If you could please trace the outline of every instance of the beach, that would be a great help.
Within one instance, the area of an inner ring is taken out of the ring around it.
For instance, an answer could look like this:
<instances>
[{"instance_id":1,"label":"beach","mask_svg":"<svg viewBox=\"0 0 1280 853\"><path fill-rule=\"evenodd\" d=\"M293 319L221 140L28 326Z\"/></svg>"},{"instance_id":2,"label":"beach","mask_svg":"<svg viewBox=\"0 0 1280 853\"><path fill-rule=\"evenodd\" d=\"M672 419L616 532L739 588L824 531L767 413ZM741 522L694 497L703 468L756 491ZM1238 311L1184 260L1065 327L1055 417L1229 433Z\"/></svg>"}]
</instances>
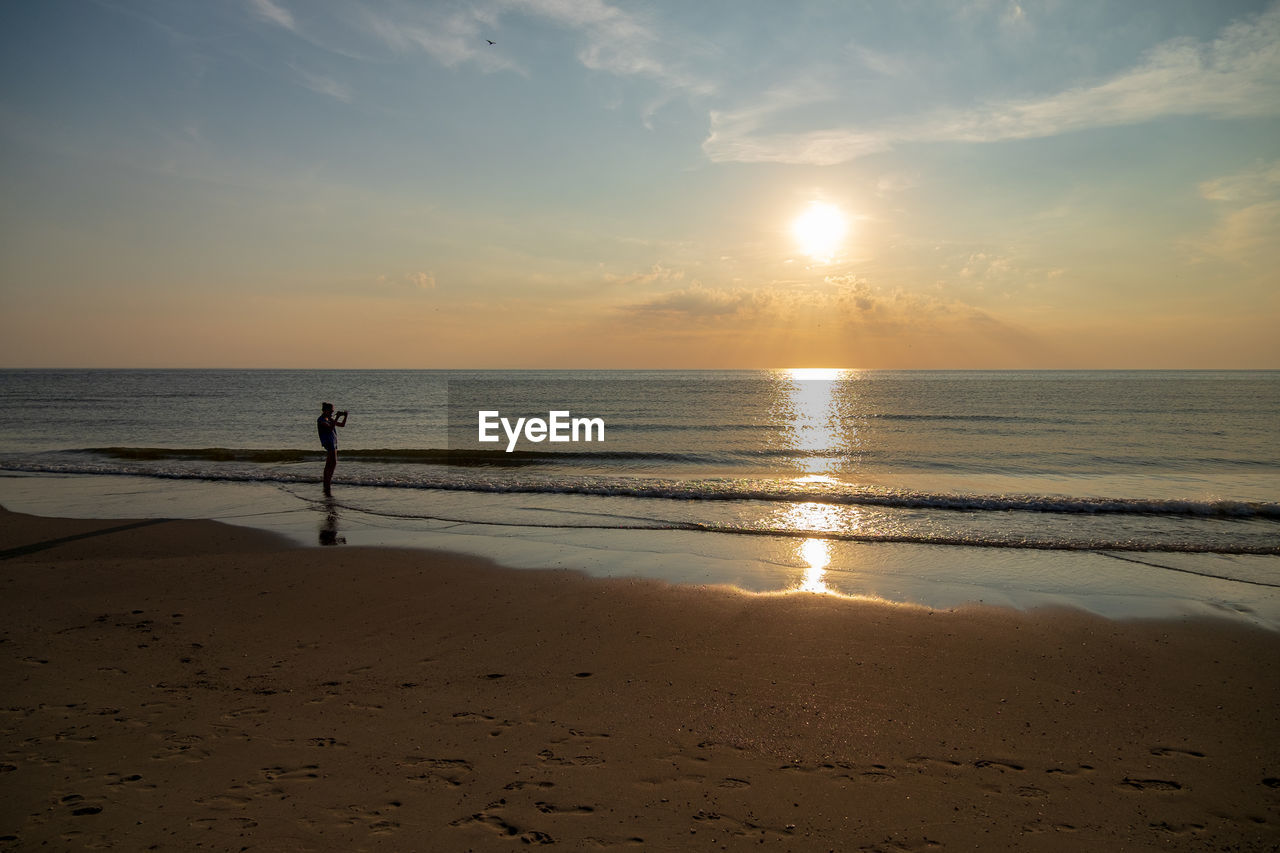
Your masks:
<instances>
[{"instance_id":1,"label":"beach","mask_svg":"<svg viewBox=\"0 0 1280 853\"><path fill-rule=\"evenodd\" d=\"M409 2L50 0L5 8L0 140L0 851L508 851L535 846L587 851L1280 851L1280 49L1280 2L960 3Z\"/></svg>"},{"instance_id":2,"label":"beach","mask_svg":"<svg viewBox=\"0 0 1280 853\"><path fill-rule=\"evenodd\" d=\"M304 548L268 533L211 522L42 518L2 512L4 733L0 827L3 849L500 850L552 844L568 849L987 850L1275 850L1280 836L1280 635L1233 620L1112 621L1075 611L965 607L946 611L800 592L764 595L635 579L593 579L568 570L510 570L470 557L414 549Z\"/></svg>"}]
</instances>

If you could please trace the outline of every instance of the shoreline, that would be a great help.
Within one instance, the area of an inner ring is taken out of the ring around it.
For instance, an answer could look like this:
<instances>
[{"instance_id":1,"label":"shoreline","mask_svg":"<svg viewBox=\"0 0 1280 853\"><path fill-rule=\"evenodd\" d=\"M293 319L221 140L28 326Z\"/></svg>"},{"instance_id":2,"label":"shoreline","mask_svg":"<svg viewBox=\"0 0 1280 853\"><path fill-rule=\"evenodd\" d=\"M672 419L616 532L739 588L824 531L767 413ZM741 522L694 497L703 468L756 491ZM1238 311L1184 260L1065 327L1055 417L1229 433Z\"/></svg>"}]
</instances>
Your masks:
<instances>
[{"instance_id":1,"label":"shoreline","mask_svg":"<svg viewBox=\"0 0 1280 853\"><path fill-rule=\"evenodd\" d=\"M0 504L25 513L50 516L211 519L284 535L294 544L407 548L465 554L517 569L569 567L595 577L638 577L685 585L727 585L752 592L822 589L832 594L949 609L975 603L1029 610L1047 607L1075 608L1113 619L1221 616L1280 631L1280 593L1272 581L1279 558L1176 554L1140 555L1090 551L1048 551L884 542L863 543L769 535L725 536L712 532L659 529L600 529L547 526L551 513L516 496L414 493L411 508L398 505L405 496L368 487L345 490L333 501L269 483L242 483L83 474L20 474L0 477Z\"/></svg>"},{"instance_id":2,"label":"shoreline","mask_svg":"<svg viewBox=\"0 0 1280 853\"><path fill-rule=\"evenodd\" d=\"M756 594L632 579L599 579L560 569L514 571L474 558L418 550L298 547L276 535L207 521L142 522L47 519L0 511L4 603L5 755L0 781L0 849L118 844L134 848L507 850L521 842L566 844L571 848L730 849L763 841L785 850L870 849L1274 849L1280 838L1280 635L1232 621L1200 618L1118 622L1076 611L969 607L943 611L802 593Z\"/></svg>"}]
</instances>

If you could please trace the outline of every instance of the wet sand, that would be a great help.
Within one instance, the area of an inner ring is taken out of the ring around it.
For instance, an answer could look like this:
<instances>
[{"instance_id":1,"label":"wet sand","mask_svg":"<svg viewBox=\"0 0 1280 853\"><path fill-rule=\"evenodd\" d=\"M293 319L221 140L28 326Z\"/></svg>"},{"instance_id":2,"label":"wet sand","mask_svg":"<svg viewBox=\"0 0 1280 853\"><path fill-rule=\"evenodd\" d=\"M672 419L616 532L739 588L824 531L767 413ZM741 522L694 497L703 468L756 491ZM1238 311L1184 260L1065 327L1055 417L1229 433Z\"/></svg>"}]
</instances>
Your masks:
<instances>
[{"instance_id":1,"label":"wet sand","mask_svg":"<svg viewBox=\"0 0 1280 853\"><path fill-rule=\"evenodd\" d=\"M589 579L567 571L517 571L443 553L360 548L298 548L267 534L205 521L140 522L45 519L0 511L0 600L3 608L0 788L0 849L244 850L507 850L542 844L577 849L964 850L1275 850L1280 843L1280 635L1222 619L1116 623L1075 612L970 608L946 612L808 594L760 595L642 581Z\"/></svg>"}]
</instances>

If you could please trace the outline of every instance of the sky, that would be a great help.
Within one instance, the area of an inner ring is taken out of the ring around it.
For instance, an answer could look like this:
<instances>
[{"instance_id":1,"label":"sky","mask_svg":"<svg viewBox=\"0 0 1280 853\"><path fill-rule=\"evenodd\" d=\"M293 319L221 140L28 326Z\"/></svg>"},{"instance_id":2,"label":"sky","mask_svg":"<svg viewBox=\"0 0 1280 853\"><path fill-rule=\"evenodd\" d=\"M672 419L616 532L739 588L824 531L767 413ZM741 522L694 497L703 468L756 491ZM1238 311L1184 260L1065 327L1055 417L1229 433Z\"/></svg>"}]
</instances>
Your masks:
<instances>
[{"instance_id":1,"label":"sky","mask_svg":"<svg viewBox=\"0 0 1280 853\"><path fill-rule=\"evenodd\" d=\"M1280 2L1177 0L851 0L844 2L525 0L45 0L7 4L0 33L0 367L595 368L1280 368Z\"/></svg>"}]
</instances>

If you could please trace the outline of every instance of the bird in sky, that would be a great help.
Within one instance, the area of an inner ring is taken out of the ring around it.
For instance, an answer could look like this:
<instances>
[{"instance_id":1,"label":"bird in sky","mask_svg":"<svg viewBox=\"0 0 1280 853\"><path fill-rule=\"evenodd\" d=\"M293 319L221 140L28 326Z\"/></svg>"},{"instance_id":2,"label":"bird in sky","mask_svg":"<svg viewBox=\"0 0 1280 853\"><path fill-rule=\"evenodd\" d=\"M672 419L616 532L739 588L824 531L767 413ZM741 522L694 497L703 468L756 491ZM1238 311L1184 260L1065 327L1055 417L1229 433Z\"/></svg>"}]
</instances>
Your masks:
<instances>
[{"instance_id":1,"label":"bird in sky","mask_svg":"<svg viewBox=\"0 0 1280 853\"><path fill-rule=\"evenodd\" d=\"M496 42L492 40L486 39L487 43L492 46L496 44Z\"/></svg>"}]
</instances>

